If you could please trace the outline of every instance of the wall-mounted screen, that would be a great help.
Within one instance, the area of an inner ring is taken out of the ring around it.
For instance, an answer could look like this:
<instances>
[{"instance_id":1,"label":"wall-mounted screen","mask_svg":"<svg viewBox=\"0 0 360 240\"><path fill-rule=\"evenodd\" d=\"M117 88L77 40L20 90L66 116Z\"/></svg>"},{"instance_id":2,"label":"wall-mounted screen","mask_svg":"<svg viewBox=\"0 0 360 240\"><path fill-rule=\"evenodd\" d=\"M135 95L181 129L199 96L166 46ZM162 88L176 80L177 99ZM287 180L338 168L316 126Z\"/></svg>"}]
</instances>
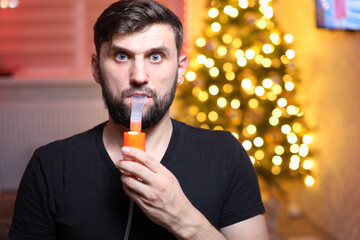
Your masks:
<instances>
[{"instance_id":1,"label":"wall-mounted screen","mask_svg":"<svg viewBox=\"0 0 360 240\"><path fill-rule=\"evenodd\" d=\"M316 14L317 26L321 28L335 29L354 30L360 30L360 0L316 0Z\"/></svg>"}]
</instances>

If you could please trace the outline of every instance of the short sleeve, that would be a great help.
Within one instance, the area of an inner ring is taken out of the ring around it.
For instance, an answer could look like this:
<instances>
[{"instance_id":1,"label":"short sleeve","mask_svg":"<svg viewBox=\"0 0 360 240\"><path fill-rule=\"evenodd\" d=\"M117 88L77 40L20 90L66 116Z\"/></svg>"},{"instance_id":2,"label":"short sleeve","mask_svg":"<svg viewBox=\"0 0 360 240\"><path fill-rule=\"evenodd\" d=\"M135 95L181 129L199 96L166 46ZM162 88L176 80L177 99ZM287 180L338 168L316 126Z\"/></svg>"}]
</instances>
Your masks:
<instances>
[{"instance_id":1,"label":"short sleeve","mask_svg":"<svg viewBox=\"0 0 360 240\"><path fill-rule=\"evenodd\" d=\"M28 239L26 240L56 239L55 232L55 228L49 205L50 205L49 199L51 194L49 192L49 184L45 176L45 171L41 163L40 159L35 152L28 165L21 180L17 195L12 225L9 232L9 238L13 240Z\"/></svg>"},{"instance_id":2,"label":"short sleeve","mask_svg":"<svg viewBox=\"0 0 360 240\"><path fill-rule=\"evenodd\" d=\"M237 140L231 136L231 138L228 149L226 163L227 161L227 185L220 222L220 227L224 227L250 218L265 212L261 197L256 173L247 153L238 140Z\"/></svg>"}]
</instances>

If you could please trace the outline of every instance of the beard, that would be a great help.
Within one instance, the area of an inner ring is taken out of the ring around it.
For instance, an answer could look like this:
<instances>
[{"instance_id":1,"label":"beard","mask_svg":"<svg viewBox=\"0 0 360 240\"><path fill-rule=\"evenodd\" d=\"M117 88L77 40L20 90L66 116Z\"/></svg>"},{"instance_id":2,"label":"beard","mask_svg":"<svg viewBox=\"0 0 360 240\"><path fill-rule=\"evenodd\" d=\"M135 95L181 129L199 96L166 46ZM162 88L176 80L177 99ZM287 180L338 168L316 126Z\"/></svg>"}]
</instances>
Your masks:
<instances>
[{"instance_id":1,"label":"beard","mask_svg":"<svg viewBox=\"0 0 360 240\"><path fill-rule=\"evenodd\" d=\"M100 70L99 71L99 75L102 91L102 95L106 106L109 112L110 116L114 123L125 126L126 128L130 128L130 124L131 106L128 106L124 103L127 96L134 92L142 92L147 94L151 97L153 101L153 105L148 108L146 112L143 110L142 119L142 129L150 128L159 122L168 111L174 99L176 90L177 83L177 79L178 71L176 71L174 82L170 90L163 95L164 96L159 97L155 90L151 89L146 86L142 85L133 85L128 89L122 91L119 98L114 97L106 83L106 82Z\"/></svg>"}]
</instances>

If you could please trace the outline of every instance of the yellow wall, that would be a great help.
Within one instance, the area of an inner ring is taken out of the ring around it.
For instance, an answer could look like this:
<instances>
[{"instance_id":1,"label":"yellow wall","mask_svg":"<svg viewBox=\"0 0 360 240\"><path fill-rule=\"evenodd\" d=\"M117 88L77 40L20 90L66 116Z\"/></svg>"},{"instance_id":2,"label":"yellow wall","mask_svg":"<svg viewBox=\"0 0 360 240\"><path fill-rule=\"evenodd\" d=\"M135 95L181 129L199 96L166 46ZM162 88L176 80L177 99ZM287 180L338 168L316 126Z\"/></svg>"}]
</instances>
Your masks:
<instances>
[{"instance_id":1,"label":"yellow wall","mask_svg":"<svg viewBox=\"0 0 360 240\"><path fill-rule=\"evenodd\" d=\"M360 89L360 32L334 31L316 28L315 15L315 0L276 0L274 6L274 15L282 29L295 37L294 48L297 54L296 61L302 82L298 89L300 98L305 111L308 122L314 129L314 143L312 147L315 152L315 158L317 162L317 184L311 188L298 189L294 195L306 214L334 236L339 239L360 239L360 212L359 208L360 200L360 159L358 151L360 144L360 106L358 96Z\"/></svg>"}]
</instances>

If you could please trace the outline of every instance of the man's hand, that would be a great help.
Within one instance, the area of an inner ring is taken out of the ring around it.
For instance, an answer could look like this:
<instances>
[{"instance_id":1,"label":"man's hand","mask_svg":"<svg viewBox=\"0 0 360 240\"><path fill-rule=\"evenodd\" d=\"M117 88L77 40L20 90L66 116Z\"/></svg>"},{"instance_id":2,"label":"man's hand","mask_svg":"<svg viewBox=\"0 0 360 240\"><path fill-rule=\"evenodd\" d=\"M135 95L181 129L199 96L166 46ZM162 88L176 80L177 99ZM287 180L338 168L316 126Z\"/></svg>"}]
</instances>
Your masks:
<instances>
[{"instance_id":1,"label":"man's hand","mask_svg":"<svg viewBox=\"0 0 360 240\"><path fill-rule=\"evenodd\" d=\"M148 217L154 222L166 228L180 239L190 239L196 235L205 226L212 228L213 231L207 231L209 234L215 230L219 236L215 239L225 239L189 201L183 192L179 183L175 176L157 160L147 153L138 149L129 147L123 147L122 150L124 159L118 162L117 166L123 173L121 177L124 189L128 196L134 200ZM204 239L212 239L213 236Z\"/></svg>"}]
</instances>

